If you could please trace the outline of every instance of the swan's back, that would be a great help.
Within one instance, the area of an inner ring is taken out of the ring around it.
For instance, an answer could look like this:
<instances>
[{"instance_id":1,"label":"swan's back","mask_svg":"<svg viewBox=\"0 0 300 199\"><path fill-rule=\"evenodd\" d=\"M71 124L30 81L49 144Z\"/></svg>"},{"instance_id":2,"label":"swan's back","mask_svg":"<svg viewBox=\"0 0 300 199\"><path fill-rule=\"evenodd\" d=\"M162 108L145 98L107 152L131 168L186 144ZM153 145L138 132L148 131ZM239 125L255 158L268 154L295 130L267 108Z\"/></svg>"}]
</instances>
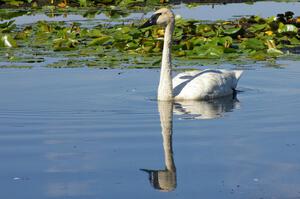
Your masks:
<instances>
[{"instance_id":1,"label":"swan's back","mask_svg":"<svg viewBox=\"0 0 300 199\"><path fill-rule=\"evenodd\" d=\"M193 71L188 71L182 72L178 74L174 77L172 82L173 84L173 88L174 88L180 84L186 81L191 79L192 78L196 75L202 72L199 70L191 70Z\"/></svg>"},{"instance_id":2,"label":"swan's back","mask_svg":"<svg viewBox=\"0 0 300 199\"><path fill-rule=\"evenodd\" d=\"M204 100L217 98L233 94L236 87L239 79L243 71L235 70L231 71L223 70L213 70L207 69L209 70L199 71L195 72L195 71L183 73L178 74L173 80L173 84L174 98L176 100Z\"/></svg>"}]
</instances>

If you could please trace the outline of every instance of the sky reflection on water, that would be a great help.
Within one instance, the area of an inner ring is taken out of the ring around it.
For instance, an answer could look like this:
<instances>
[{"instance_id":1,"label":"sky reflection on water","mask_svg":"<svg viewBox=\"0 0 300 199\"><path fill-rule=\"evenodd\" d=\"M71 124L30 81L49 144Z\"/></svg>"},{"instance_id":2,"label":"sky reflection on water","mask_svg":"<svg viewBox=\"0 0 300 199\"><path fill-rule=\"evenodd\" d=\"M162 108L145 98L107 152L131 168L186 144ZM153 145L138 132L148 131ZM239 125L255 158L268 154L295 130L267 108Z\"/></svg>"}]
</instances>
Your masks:
<instances>
[{"instance_id":1,"label":"sky reflection on water","mask_svg":"<svg viewBox=\"0 0 300 199\"><path fill-rule=\"evenodd\" d=\"M158 111L158 104L154 99L159 74L157 70L107 70L85 69L49 69L35 68L30 70L6 69L0 71L2 97L0 99L0 155L4 161L0 164L0 186L4 188L0 194L1 198L19 198L25 196L29 198L114 198L118 197L167 198L187 198L194 197L223 198L272 198L299 198L299 161L298 156L299 146L299 111L300 83L298 78L300 74L299 62L281 61L282 70L257 65L247 69L240 81L238 90L245 91L237 94L238 102L206 104L204 108L199 104L193 106L188 104L174 105L173 117L167 116L170 111L166 111L166 123L173 127L168 129L162 120L162 111ZM159 173L170 181L165 180L165 188L169 186L170 193L162 193L152 187L164 187L158 178ZM150 178L151 186L148 179L149 175L139 169L147 169L158 173ZM216 119L201 119L205 114ZM223 65L221 69L233 66Z\"/></svg>"}]
</instances>

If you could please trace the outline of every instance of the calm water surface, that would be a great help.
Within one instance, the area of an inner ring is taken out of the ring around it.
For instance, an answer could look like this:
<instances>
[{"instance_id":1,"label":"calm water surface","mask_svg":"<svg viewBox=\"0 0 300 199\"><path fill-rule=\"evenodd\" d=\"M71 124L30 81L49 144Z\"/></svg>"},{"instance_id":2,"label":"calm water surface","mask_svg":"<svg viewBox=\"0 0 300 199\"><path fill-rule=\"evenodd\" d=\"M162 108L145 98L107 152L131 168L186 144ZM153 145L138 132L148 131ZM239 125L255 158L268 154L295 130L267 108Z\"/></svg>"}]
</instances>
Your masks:
<instances>
[{"instance_id":1,"label":"calm water surface","mask_svg":"<svg viewBox=\"0 0 300 199\"><path fill-rule=\"evenodd\" d=\"M85 69L53 69L35 68L30 70L10 69L0 70L0 155L1 159L0 170L0 198L18 199L65 198L91 199L106 198L242 198L300 198L300 162L299 155L300 123L299 119L300 105L300 62L281 62L282 68L278 69L262 66L247 67L239 85L240 92L235 100L230 98L204 103L164 104L155 102L156 88L159 74L157 70L107 70ZM226 68L231 67L225 65L219 67Z\"/></svg>"}]
</instances>

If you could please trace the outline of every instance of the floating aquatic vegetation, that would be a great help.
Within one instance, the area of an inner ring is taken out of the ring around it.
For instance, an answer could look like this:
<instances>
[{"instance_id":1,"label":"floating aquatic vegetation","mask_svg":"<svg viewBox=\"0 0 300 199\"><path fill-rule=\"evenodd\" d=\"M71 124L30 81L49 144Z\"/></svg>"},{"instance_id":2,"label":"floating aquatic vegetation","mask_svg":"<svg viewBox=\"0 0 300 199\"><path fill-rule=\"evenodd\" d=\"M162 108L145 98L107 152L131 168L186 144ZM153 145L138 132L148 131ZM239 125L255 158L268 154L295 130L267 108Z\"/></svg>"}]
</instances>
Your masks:
<instances>
[{"instance_id":1,"label":"floating aquatic vegetation","mask_svg":"<svg viewBox=\"0 0 300 199\"><path fill-rule=\"evenodd\" d=\"M66 59L68 60L63 60L52 63L47 65L47 67L54 68L77 68L84 67L84 65L83 60L73 59Z\"/></svg>"},{"instance_id":2,"label":"floating aquatic vegetation","mask_svg":"<svg viewBox=\"0 0 300 199\"><path fill-rule=\"evenodd\" d=\"M21 28L16 26L13 20L0 24L0 48L10 48L9 60L16 62L23 63L27 62L25 57L33 57L37 55L53 56L57 59L57 63L48 64L48 67L76 67L76 63L79 67L86 66L90 67L109 68L119 67L124 68L139 67L149 68L158 67L163 45L164 29L160 27L151 27L143 29L138 28L139 22L126 24L102 23L90 28L84 27L79 23L51 22L41 21ZM227 61L231 63L241 63L242 61L257 60L266 60L284 56L287 48L295 48L300 46L300 36L299 32L300 22L299 18L293 17L292 13L287 12L282 16L263 18L256 16L229 21L204 22L199 20L186 20L181 18L177 18L174 36L173 54L176 65L183 65L201 59L201 62L213 64L218 62ZM85 59L79 61L74 61L73 58L79 56ZM24 58L22 61L22 53ZM66 62L65 58L69 58Z\"/></svg>"},{"instance_id":3,"label":"floating aquatic vegetation","mask_svg":"<svg viewBox=\"0 0 300 199\"><path fill-rule=\"evenodd\" d=\"M5 23L0 23L0 32L3 33L8 33L12 31L12 30L16 28L16 25L14 24L14 20L10 20L12 21L3 22Z\"/></svg>"},{"instance_id":4,"label":"floating aquatic vegetation","mask_svg":"<svg viewBox=\"0 0 300 199\"><path fill-rule=\"evenodd\" d=\"M29 69L33 68L33 66L25 65L0 65L0 69L10 69L14 68L15 69Z\"/></svg>"},{"instance_id":5,"label":"floating aquatic vegetation","mask_svg":"<svg viewBox=\"0 0 300 199\"><path fill-rule=\"evenodd\" d=\"M0 9L0 18L1 22L3 20L9 20L16 17L28 14L28 12L23 10L18 10L4 9Z\"/></svg>"}]
</instances>

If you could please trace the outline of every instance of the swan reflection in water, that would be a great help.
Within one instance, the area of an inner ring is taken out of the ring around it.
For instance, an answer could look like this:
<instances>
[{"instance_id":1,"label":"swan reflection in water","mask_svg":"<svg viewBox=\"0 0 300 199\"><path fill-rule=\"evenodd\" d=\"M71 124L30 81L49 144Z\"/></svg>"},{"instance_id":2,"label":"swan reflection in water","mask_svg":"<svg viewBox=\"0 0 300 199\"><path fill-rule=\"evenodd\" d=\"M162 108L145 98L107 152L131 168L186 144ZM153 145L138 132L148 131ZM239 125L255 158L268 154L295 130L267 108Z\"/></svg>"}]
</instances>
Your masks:
<instances>
[{"instance_id":1,"label":"swan reflection in water","mask_svg":"<svg viewBox=\"0 0 300 199\"><path fill-rule=\"evenodd\" d=\"M189 101L175 102L174 112L176 115L180 115L182 119L186 118L195 119L215 119L223 116L223 114L227 112L231 112L234 109L239 108L239 102L235 94L234 96L230 96L211 100L207 101Z\"/></svg>"},{"instance_id":2,"label":"swan reflection in water","mask_svg":"<svg viewBox=\"0 0 300 199\"><path fill-rule=\"evenodd\" d=\"M160 115L160 119L162 132L163 143L165 162L165 169L160 170L148 169L140 169L146 172L149 176L149 180L152 186L157 190L169 192L175 190L177 185L176 172L176 168L173 155L172 139L173 127L172 129L173 121L173 112L181 117L186 118L188 117L194 119L212 119L222 117L225 112L229 112L238 107L239 107L239 101L234 97L231 96L224 98L207 101L187 101L177 102L163 101L158 101L158 110Z\"/></svg>"}]
</instances>

